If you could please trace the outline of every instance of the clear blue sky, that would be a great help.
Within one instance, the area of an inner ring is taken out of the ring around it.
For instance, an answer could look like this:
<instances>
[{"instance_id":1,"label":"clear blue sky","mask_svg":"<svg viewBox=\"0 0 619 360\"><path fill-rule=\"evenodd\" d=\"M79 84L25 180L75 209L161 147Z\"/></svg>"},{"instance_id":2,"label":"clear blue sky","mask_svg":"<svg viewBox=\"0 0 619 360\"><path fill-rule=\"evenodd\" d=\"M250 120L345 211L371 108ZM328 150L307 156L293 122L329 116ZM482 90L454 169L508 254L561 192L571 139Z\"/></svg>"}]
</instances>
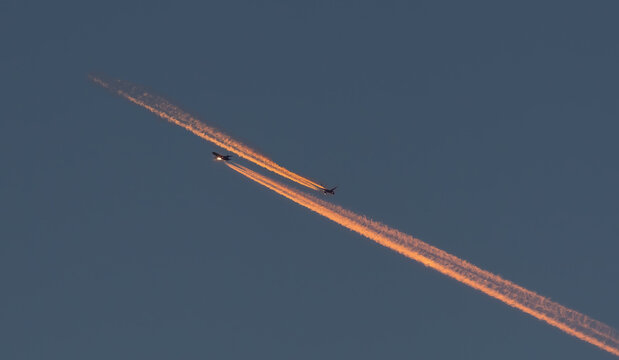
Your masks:
<instances>
[{"instance_id":1,"label":"clear blue sky","mask_svg":"<svg viewBox=\"0 0 619 360\"><path fill-rule=\"evenodd\" d=\"M615 357L354 234L279 197L211 160L210 152L219 149L88 82L87 74L94 71L147 86L187 110L301 174L329 185L340 185L334 202L384 222L612 326L619 328L619 241L619 142L619 41L619 6L616 1L434 2L330 2L244 1L172 2L126 1L95 4L12 0L0 4L0 94L3 112L0 118L0 359L207 359L415 359L611 359Z\"/></svg>"}]
</instances>

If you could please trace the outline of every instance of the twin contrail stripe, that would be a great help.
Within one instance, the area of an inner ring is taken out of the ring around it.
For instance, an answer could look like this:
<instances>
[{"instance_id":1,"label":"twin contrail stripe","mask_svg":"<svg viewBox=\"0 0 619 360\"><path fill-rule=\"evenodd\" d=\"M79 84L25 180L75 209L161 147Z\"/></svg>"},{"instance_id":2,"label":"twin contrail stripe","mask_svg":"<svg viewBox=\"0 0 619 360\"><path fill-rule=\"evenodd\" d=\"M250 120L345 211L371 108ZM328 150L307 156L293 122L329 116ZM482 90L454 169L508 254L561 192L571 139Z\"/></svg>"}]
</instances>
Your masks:
<instances>
[{"instance_id":1,"label":"twin contrail stripe","mask_svg":"<svg viewBox=\"0 0 619 360\"><path fill-rule=\"evenodd\" d=\"M321 185L307 178L293 172L276 163L272 160L231 137L217 129L207 125L179 108L160 96L153 95L141 87L128 82L117 80L109 81L90 75L91 80L103 87L169 121L212 143L283 177L314 190L322 189Z\"/></svg>"},{"instance_id":2,"label":"twin contrail stripe","mask_svg":"<svg viewBox=\"0 0 619 360\"><path fill-rule=\"evenodd\" d=\"M281 195L335 222L403 255L499 300L563 331L610 353L619 356L619 333L607 325L511 282L424 242L381 223L310 195L300 192L240 165L226 162L230 168ZM207 125L160 97L149 93L139 86L123 81L107 81L91 75L92 80L105 88L212 143L281 176L314 190L321 190L322 186L279 165L270 159L218 130Z\"/></svg>"},{"instance_id":3,"label":"twin contrail stripe","mask_svg":"<svg viewBox=\"0 0 619 360\"><path fill-rule=\"evenodd\" d=\"M295 190L238 164L226 163L229 167L252 180L297 203L343 226L401 254L501 301L578 338L613 354L619 356L619 333L607 325L559 304L487 271L483 270L468 262L406 234L402 233L383 224L315 197Z\"/></svg>"}]
</instances>

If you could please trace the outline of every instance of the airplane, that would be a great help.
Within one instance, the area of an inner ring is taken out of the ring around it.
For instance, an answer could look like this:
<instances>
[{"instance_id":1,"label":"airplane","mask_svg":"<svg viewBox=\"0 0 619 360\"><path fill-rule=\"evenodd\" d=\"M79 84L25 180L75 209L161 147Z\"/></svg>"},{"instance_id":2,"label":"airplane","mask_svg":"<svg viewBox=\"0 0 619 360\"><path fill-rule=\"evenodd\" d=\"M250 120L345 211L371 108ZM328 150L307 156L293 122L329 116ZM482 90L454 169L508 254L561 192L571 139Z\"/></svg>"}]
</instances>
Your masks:
<instances>
[{"instance_id":1,"label":"airplane","mask_svg":"<svg viewBox=\"0 0 619 360\"><path fill-rule=\"evenodd\" d=\"M215 160L224 161L229 161L232 156L233 155L223 155L217 153L217 152L213 152L211 153L215 156Z\"/></svg>"},{"instance_id":2,"label":"airplane","mask_svg":"<svg viewBox=\"0 0 619 360\"><path fill-rule=\"evenodd\" d=\"M337 187L337 186L331 189L328 189L323 187L322 190L324 195L330 194L331 195L335 195L335 190Z\"/></svg>"}]
</instances>

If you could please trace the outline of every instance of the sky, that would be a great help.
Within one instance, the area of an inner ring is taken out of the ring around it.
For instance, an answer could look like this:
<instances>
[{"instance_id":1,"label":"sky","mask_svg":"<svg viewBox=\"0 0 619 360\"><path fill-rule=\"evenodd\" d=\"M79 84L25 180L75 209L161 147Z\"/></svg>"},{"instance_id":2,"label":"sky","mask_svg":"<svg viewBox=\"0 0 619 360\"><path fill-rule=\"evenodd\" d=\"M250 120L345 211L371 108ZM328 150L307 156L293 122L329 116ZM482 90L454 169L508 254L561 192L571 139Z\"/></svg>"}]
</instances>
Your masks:
<instances>
[{"instance_id":1,"label":"sky","mask_svg":"<svg viewBox=\"0 0 619 360\"><path fill-rule=\"evenodd\" d=\"M88 81L91 72L140 84L298 173L329 186L339 186L333 202L387 224L618 329L619 190L618 141L619 85L618 3L610 1L438 2L328 1L83 2L7 1L0 3L0 96L3 110L0 131L0 359L216 358L499 359L610 359L617 358L297 206L212 160L211 151L221 150Z\"/></svg>"}]
</instances>

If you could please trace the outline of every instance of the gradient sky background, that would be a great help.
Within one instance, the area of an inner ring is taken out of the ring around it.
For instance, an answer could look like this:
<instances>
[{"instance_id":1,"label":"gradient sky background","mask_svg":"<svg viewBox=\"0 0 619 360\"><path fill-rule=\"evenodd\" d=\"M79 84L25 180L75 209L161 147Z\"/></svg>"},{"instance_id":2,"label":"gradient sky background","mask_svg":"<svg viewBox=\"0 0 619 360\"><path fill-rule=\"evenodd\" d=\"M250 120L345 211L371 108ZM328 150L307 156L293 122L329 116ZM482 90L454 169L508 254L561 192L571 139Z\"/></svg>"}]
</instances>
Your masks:
<instances>
[{"instance_id":1,"label":"gradient sky background","mask_svg":"<svg viewBox=\"0 0 619 360\"><path fill-rule=\"evenodd\" d=\"M93 71L147 86L176 104L303 175L340 188L333 202L384 222L612 326L619 328L619 196L618 185L619 6L616 1L420 2L225 1L183 2L127 1L95 4L8 0L0 4L0 87L3 113L0 120L0 286L0 359L322 359L500 359L615 359L611 355L369 241L282 198L211 160L214 146L87 81L87 74Z\"/></svg>"}]
</instances>

